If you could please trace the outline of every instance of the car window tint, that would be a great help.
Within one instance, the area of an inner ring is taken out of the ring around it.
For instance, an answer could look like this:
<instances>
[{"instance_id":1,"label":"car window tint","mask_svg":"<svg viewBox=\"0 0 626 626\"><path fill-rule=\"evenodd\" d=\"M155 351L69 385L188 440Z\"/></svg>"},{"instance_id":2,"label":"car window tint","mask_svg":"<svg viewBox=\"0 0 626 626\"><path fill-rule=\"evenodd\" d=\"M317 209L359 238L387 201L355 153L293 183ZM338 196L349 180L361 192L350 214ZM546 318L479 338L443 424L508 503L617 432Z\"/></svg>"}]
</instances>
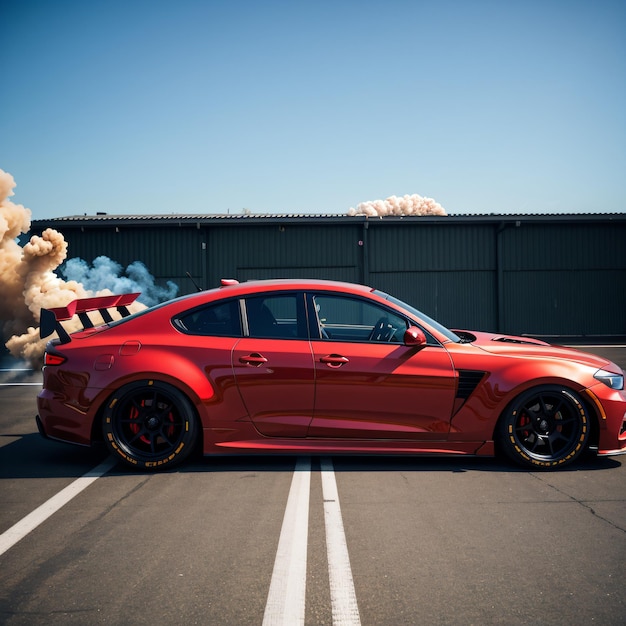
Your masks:
<instances>
[{"instance_id":1,"label":"car window tint","mask_svg":"<svg viewBox=\"0 0 626 626\"><path fill-rule=\"evenodd\" d=\"M306 338L306 324L304 319L299 319L298 312L298 299L296 294L281 294L279 295L251 297L246 299L248 329L250 337L295 338Z\"/></svg>"},{"instance_id":2,"label":"car window tint","mask_svg":"<svg viewBox=\"0 0 626 626\"><path fill-rule=\"evenodd\" d=\"M190 334L214 336L242 336L238 300L231 300L230 301L220 302L180 315L175 321L176 326L185 332Z\"/></svg>"},{"instance_id":3,"label":"car window tint","mask_svg":"<svg viewBox=\"0 0 626 626\"><path fill-rule=\"evenodd\" d=\"M337 341L363 341L401 343L408 325L406 319L385 308L361 299L334 296L316 295L314 299L321 338Z\"/></svg>"}]
</instances>

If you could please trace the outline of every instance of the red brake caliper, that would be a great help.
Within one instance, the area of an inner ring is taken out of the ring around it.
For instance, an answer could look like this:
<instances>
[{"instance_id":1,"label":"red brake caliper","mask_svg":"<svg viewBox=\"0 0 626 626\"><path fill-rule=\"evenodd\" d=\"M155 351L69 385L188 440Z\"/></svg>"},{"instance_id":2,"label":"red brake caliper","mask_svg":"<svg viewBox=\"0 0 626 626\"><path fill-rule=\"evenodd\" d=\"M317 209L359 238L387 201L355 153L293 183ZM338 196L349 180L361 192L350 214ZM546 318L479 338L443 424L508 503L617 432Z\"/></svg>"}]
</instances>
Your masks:
<instances>
[{"instance_id":1,"label":"red brake caliper","mask_svg":"<svg viewBox=\"0 0 626 626\"><path fill-rule=\"evenodd\" d=\"M172 425L168 428L167 433L171 437L174 433L174 417L170 411L167 416L167 419ZM139 410L135 406L131 407L129 418L132 420L137 420L139 416ZM132 433L135 434L139 433L140 429L140 425L137 423L131 423L129 427ZM142 435L139 440L146 444L150 444L150 440L146 435ZM146 407L145 400L141 400L141 407Z\"/></svg>"}]
</instances>

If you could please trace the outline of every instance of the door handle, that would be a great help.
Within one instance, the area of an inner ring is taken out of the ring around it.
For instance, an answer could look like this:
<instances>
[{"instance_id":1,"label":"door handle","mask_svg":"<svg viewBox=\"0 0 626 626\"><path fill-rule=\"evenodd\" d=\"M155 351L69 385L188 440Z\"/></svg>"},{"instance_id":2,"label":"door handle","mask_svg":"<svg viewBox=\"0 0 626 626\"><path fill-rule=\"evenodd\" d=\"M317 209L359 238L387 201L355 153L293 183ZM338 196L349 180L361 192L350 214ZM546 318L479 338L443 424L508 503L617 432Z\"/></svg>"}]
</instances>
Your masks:
<instances>
[{"instance_id":1,"label":"door handle","mask_svg":"<svg viewBox=\"0 0 626 626\"><path fill-rule=\"evenodd\" d=\"M320 362L325 364L333 368L338 368L345 364L349 362L349 358L336 354L330 354L320 358Z\"/></svg>"},{"instance_id":2,"label":"door handle","mask_svg":"<svg viewBox=\"0 0 626 626\"><path fill-rule=\"evenodd\" d=\"M246 356L241 356L239 359L240 363L253 366L258 367L262 365L269 360L258 353L252 353Z\"/></svg>"}]
</instances>

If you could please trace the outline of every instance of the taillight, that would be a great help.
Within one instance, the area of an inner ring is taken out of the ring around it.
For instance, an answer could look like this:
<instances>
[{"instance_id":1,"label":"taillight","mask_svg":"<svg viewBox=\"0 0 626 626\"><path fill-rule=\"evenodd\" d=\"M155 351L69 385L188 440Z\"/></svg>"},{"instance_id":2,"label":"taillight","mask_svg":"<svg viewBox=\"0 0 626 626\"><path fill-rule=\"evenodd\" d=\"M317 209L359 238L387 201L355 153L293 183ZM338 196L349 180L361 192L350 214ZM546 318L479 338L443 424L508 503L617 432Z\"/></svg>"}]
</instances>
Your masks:
<instances>
[{"instance_id":1,"label":"taillight","mask_svg":"<svg viewBox=\"0 0 626 626\"><path fill-rule=\"evenodd\" d=\"M44 359L44 366L55 366L63 364L67 360L65 356L57 353L45 352Z\"/></svg>"}]
</instances>

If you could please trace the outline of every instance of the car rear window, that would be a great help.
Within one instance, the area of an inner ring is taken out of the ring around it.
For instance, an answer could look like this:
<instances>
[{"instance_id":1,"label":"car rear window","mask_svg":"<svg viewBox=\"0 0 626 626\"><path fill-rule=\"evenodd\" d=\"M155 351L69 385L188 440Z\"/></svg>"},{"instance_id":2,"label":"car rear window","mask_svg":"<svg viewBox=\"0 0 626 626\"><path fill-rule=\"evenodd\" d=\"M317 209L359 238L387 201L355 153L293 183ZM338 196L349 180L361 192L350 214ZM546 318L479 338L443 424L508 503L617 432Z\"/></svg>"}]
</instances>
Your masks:
<instances>
[{"instance_id":1,"label":"car rear window","mask_svg":"<svg viewBox=\"0 0 626 626\"><path fill-rule=\"evenodd\" d=\"M179 315L174 321L175 326L180 330L188 334L208 336L242 336L241 323L239 311L239 305L237 300L228 300L205 306Z\"/></svg>"}]
</instances>

